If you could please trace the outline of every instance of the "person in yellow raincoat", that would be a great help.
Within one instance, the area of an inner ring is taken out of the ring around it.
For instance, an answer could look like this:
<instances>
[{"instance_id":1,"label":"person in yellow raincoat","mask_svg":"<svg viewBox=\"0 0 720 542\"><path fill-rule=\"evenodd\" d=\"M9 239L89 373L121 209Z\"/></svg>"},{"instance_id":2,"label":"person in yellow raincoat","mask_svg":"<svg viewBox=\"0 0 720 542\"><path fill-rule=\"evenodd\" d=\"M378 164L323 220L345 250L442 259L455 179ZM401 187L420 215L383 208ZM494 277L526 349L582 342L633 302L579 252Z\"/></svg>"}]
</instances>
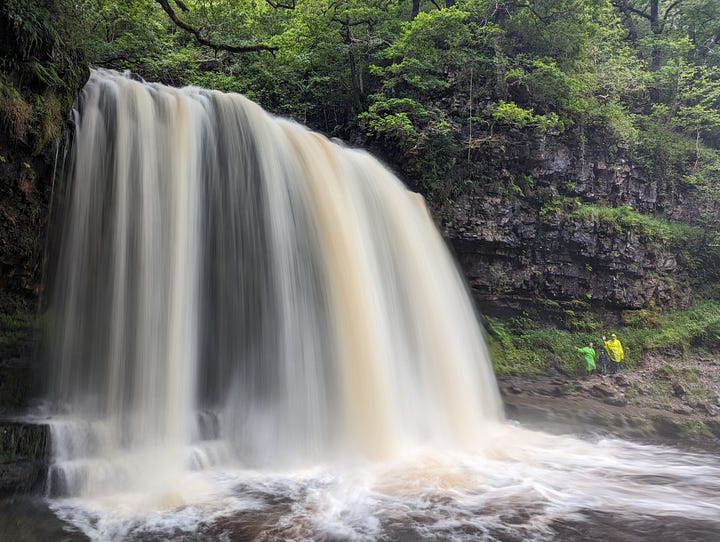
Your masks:
<instances>
[{"instance_id":1,"label":"person in yellow raincoat","mask_svg":"<svg viewBox=\"0 0 720 542\"><path fill-rule=\"evenodd\" d=\"M619 369L620 364L624 359L624 351L621 343L617 338L617 334L612 333L608 341L605 336L602 337L605 349L610 360L610 373L615 374Z\"/></svg>"}]
</instances>

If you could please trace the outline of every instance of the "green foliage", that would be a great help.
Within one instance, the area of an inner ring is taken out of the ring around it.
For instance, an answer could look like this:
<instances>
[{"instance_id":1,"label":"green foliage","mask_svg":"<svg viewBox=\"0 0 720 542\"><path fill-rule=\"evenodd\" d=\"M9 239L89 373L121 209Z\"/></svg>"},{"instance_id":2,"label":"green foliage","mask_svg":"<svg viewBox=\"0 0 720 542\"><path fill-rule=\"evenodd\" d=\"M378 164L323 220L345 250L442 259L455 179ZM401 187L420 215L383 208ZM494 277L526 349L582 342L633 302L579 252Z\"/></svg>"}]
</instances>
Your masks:
<instances>
[{"instance_id":1,"label":"green foliage","mask_svg":"<svg viewBox=\"0 0 720 542\"><path fill-rule=\"evenodd\" d=\"M82 61L82 47L77 47L75 36L80 34L73 24L76 5L68 0L36 0L32 1L8 0L0 4L0 32L5 32L0 41L0 124L6 133L21 147L25 146L35 154L50 153L51 143L59 142L65 123L65 116L85 74L85 67Z\"/></svg>"},{"instance_id":2,"label":"green foliage","mask_svg":"<svg viewBox=\"0 0 720 542\"><path fill-rule=\"evenodd\" d=\"M574 216L591 218L596 221L612 224L618 232L629 231L663 243L671 243L675 245L684 244L702 239L704 233L702 229L682 222L673 222L657 216L641 213L626 205L615 207L595 204L579 203L571 210Z\"/></svg>"},{"instance_id":3,"label":"green foliage","mask_svg":"<svg viewBox=\"0 0 720 542\"><path fill-rule=\"evenodd\" d=\"M620 326L604 332L601 323L588 311L576 315L592 323L592 327L579 330L547 328L538 320L525 321L522 327L515 326L513 321L507 323L491 318L484 318L493 364L499 376L545 374L554 370L567 374L582 374L580 361L575 348L591 342L601 344L601 335L616 332L624 347L626 358L623 362L625 367L632 368L638 364L644 351L653 350L665 350L684 351L691 347L714 346L720 341L720 301L707 300L698 302L686 310L667 313L648 311L624 311ZM544 308L553 312L552 303L549 299Z\"/></svg>"},{"instance_id":4,"label":"green foliage","mask_svg":"<svg viewBox=\"0 0 720 542\"><path fill-rule=\"evenodd\" d=\"M458 68L472 58L473 54L471 49L473 42L470 27L466 24L467 14L458 10L439 10L428 13L421 13L412 21L403 25L400 35L387 49L382 56L392 62L385 66L374 66L372 73L384 77L382 91L385 95L393 96L399 94L421 96L426 93L439 91L449 87L445 76L449 70Z\"/></svg>"},{"instance_id":5,"label":"green foliage","mask_svg":"<svg viewBox=\"0 0 720 542\"><path fill-rule=\"evenodd\" d=\"M418 143L419 134L415 127L415 123L419 125L428 117L429 113L421 103L409 98L391 98L384 100L378 99L369 107L368 111L360 115L360 119L366 123L368 136L382 138L389 141L396 141L398 146L410 148Z\"/></svg>"},{"instance_id":6,"label":"green foliage","mask_svg":"<svg viewBox=\"0 0 720 542\"><path fill-rule=\"evenodd\" d=\"M34 153L38 154L44 150L49 143L59 142L64 127L63 106L55 93L47 91L41 96L27 91L25 93L34 103L29 103L24 95L13 84L9 82L8 77L0 73L0 125L4 126L10 136L19 142L27 143L32 135Z\"/></svg>"},{"instance_id":7,"label":"green foliage","mask_svg":"<svg viewBox=\"0 0 720 542\"><path fill-rule=\"evenodd\" d=\"M576 207L580 204L577 198L571 198L557 195L557 191L553 190L552 193L547 195L548 197L541 197L542 204L539 210L539 215L541 219L546 220L552 219L560 215L570 215Z\"/></svg>"},{"instance_id":8,"label":"green foliage","mask_svg":"<svg viewBox=\"0 0 720 542\"><path fill-rule=\"evenodd\" d=\"M5 0L0 6L0 17L7 20L15 41L21 48L18 52L23 60L31 59L46 43L54 43L60 41L57 22L54 17L58 14L52 12L44 2L30 2L26 0Z\"/></svg>"},{"instance_id":9,"label":"green foliage","mask_svg":"<svg viewBox=\"0 0 720 542\"><path fill-rule=\"evenodd\" d=\"M462 155L462 149L458 136L457 121L448 110L437 106L437 101L454 92L454 85L460 84L469 89L471 75L467 68L472 67L472 75L476 81L492 70L491 44L493 29L487 25L480 27L471 21L468 13L459 9L441 9L420 13L414 20L401 24L399 36L377 57L377 62L370 65L370 73L381 80L379 91L371 95L369 107L359 118L369 137L379 140L392 152L397 153L410 166L406 168L428 189L451 190L447 179ZM476 95L486 93L483 87L474 86Z\"/></svg>"},{"instance_id":10,"label":"green foliage","mask_svg":"<svg viewBox=\"0 0 720 542\"><path fill-rule=\"evenodd\" d=\"M25 141L30 128L30 124L32 119L32 107L25 100L18 90L0 74L0 121L10 135L15 139L19 141Z\"/></svg>"},{"instance_id":11,"label":"green foliage","mask_svg":"<svg viewBox=\"0 0 720 542\"><path fill-rule=\"evenodd\" d=\"M35 143L35 153L40 153L45 147L51 143L60 141L64 124L62 106L59 100L54 94L47 93L43 96L37 96L34 107L34 121L32 129Z\"/></svg>"},{"instance_id":12,"label":"green foliage","mask_svg":"<svg viewBox=\"0 0 720 542\"><path fill-rule=\"evenodd\" d=\"M542 356L541 349L527 348L527 345L517 340L517 336L512 333L505 324L498 320L490 317L484 317L486 331L488 335L488 346L496 373L501 376L507 376L519 374L526 375L536 375L544 373L546 368Z\"/></svg>"},{"instance_id":13,"label":"green foliage","mask_svg":"<svg viewBox=\"0 0 720 542\"><path fill-rule=\"evenodd\" d=\"M635 328L644 328L642 327L656 328L662 326L661 314L648 309L638 309L634 310L626 310L622 311L620 321L625 326Z\"/></svg>"},{"instance_id":14,"label":"green foliage","mask_svg":"<svg viewBox=\"0 0 720 542\"><path fill-rule=\"evenodd\" d=\"M544 115L535 115L532 109L525 109L512 102L507 102L500 100L495 104L490 106L486 112L496 121L505 124L519 128L523 128L530 126L536 127L541 134L551 129L561 131L563 128L563 124L557 114L552 112Z\"/></svg>"},{"instance_id":15,"label":"green foliage","mask_svg":"<svg viewBox=\"0 0 720 542\"><path fill-rule=\"evenodd\" d=\"M687 348L694 344L716 344L720 338L720 301L708 300L697 304L687 310L664 317L662 327L644 335L644 347L652 349L674 347Z\"/></svg>"},{"instance_id":16,"label":"green foliage","mask_svg":"<svg viewBox=\"0 0 720 542\"><path fill-rule=\"evenodd\" d=\"M586 333L574 333L570 331L544 328L540 327L513 333L501 322L486 318L491 324L485 324L488 332L490 353L496 373L500 376L522 375L526 376L546 374L553 368L567 374L574 375L581 374L584 369L581 357L577 353L577 348L594 339Z\"/></svg>"}]
</instances>

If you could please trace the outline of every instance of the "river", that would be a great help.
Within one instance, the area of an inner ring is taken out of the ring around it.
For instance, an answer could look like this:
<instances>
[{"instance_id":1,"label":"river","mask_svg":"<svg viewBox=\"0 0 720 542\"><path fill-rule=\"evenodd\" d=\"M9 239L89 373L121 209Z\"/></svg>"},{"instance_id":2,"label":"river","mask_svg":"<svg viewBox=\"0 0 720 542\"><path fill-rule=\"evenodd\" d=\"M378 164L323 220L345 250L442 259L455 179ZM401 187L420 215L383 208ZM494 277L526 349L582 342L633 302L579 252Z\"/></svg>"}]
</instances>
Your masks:
<instances>
[{"instance_id":1,"label":"river","mask_svg":"<svg viewBox=\"0 0 720 542\"><path fill-rule=\"evenodd\" d=\"M717 457L605 438L592 440L533 431L505 420L496 381L467 287L421 199L367 152L347 148L286 119L276 118L241 96L194 88L176 89L97 69L79 96L73 113L74 131L55 199L56 232L51 238L47 313L47 395L40 416L50 425L50 461L45 497L4 502L1 514L6 540L179 540L439 540L690 540L716 540L720 532L720 465Z\"/></svg>"}]
</instances>

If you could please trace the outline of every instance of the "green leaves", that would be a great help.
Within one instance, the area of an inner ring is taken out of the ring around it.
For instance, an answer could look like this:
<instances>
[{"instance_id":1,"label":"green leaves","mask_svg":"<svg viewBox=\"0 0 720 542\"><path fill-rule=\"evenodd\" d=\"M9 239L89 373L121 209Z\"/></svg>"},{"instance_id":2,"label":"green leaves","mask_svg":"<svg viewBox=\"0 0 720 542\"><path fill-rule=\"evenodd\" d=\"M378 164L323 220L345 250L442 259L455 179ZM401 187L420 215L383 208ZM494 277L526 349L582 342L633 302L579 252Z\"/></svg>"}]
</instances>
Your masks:
<instances>
[{"instance_id":1,"label":"green leaves","mask_svg":"<svg viewBox=\"0 0 720 542\"><path fill-rule=\"evenodd\" d=\"M28 59L35 55L44 44L59 41L60 37L51 11L45 6L38 2L29 2L25 0L4 0L0 6L0 17L5 18L10 24L10 29L14 34L15 40L20 46L21 50L19 51L21 58Z\"/></svg>"},{"instance_id":2,"label":"green leaves","mask_svg":"<svg viewBox=\"0 0 720 542\"><path fill-rule=\"evenodd\" d=\"M450 85L447 79L448 74L471 61L476 54L472 48L474 40L469 27L466 23L468 15L461 11L452 9L421 13L412 21L403 24L400 35L380 56L387 62L371 65L371 73L383 77L382 93L391 96L405 96L418 97L422 94L438 92L447 89Z\"/></svg>"},{"instance_id":3,"label":"green leaves","mask_svg":"<svg viewBox=\"0 0 720 542\"><path fill-rule=\"evenodd\" d=\"M144 77L177 85L190 84L243 93L275 113L289 115L328 134L377 147L412 184L440 190L468 190L462 180L474 187L498 174L489 156L516 138L548 137L607 142L608 152L645 165L662 190L663 183L692 182L708 198L720 198L720 190L714 188L720 165L720 49L715 43L720 30L720 3L713 0L658 0L660 22L654 26L648 18L651 0L458 0L451 9L442 2L421 2L421 12L410 21L411 3L382 0L297 0L295 9L274 9L266 0L186 0L188 12L175 7L176 13L209 39L231 44L268 43L278 51L239 55L199 45L192 34L178 28L155 0L58 0L73 9L76 39L95 65L132 70ZM45 25L50 14L42 9L27 13L34 3L9 0L0 9L13 11L17 29L26 28L25 46L30 50L53 29ZM63 76L29 57L24 68L28 78L54 86ZM26 108L14 101L15 124L21 128ZM27 107L36 108L36 101L27 99Z\"/></svg>"},{"instance_id":4,"label":"green leaves","mask_svg":"<svg viewBox=\"0 0 720 542\"><path fill-rule=\"evenodd\" d=\"M557 114L552 112L546 115L536 115L532 109L525 109L512 102L507 102L500 100L487 110L495 121L519 128L524 128L528 126L536 127L541 132L545 132L551 129L556 130L563 130L563 124Z\"/></svg>"}]
</instances>

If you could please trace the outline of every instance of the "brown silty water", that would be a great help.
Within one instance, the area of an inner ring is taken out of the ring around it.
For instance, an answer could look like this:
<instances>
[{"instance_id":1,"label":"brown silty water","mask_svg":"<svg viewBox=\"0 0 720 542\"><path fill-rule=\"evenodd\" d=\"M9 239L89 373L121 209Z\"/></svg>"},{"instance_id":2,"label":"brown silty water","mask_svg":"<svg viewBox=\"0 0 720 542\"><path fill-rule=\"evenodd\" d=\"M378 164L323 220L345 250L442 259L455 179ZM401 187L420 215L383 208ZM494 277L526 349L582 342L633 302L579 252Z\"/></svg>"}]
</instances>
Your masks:
<instances>
[{"instance_id":1,"label":"brown silty water","mask_svg":"<svg viewBox=\"0 0 720 542\"><path fill-rule=\"evenodd\" d=\"M50 288L51 358L47 414L51 419L53 453L45 505L26 505L31 515L48 505L58 522L93 540L216 539L243 540L572 540L573 533L610 533L633 524L636 533L652 533L656 521L703 533L720 533L720 466L716 457L605 439L593 442L527 430L504 421L495 380L466 286L426 210L392 173L365 152L343 147L292 122L272 116L239 95L145 83L115 72L95 71L75 104L73 137L59 212L62 235Z\"/></svg>"}]
</instances>

